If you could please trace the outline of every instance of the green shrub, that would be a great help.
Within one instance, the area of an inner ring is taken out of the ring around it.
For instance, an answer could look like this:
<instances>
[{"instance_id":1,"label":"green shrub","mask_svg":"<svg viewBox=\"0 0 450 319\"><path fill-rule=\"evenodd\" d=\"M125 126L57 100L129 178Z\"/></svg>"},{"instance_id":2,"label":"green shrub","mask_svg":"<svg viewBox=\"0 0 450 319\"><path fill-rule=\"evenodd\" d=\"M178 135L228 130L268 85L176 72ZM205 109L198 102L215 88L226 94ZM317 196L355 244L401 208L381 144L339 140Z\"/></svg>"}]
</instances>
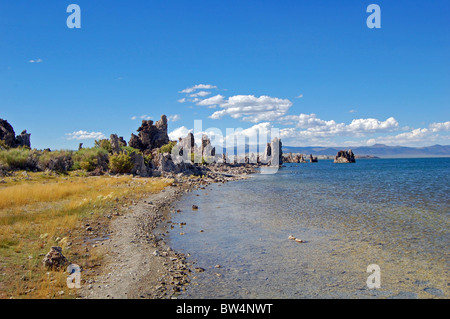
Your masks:
<instances>
[{"instance_id":1,"label":"green shrub","mask_svg":"<svg viewBox=\"0 0 450 319\"><path fill-rule=\"evenodd\" d=\"M32 151L28 148L18 147L20 148L14 148L6 150L0 150L0 164L4 167L10 170L23 169L28 169L32 170L36 169L37 159L36 152Z\"/></svg>"},{"instance_id":2,"label":"green shrub","mask_svg":"<svg viewBox=\"0 0 450 319\"><path fill-rule=\"evenodd\" d=\"M7 145L6 144L3 140L0 140L0 150L8 150L10 147Z\"/></svg>"},{"instance_id":3,"label":"green shrub","mask_svg":"<svg viewBox=\"0 0 450 319\"><path fill-rule=\"evenodd\" d=\"M138 149L134 148L130 146L121 146L121 150L129 154L134 153L143 155L142 154L142 152Z\"/></svg>"},{"instance_id":4,"label":"green shrub","mask_svg":"<svg viewBox=\"0 0 450 319\"><path fill-rule=\"evenodd\" d=\"M130 173L134 165L133 164L131 160L131 156L128 154L124 152L121 153L112 155L111 155L109 159L109 168L112 173L117 173L121 174Z\"/></svg>"},{"instance_id":5,"label":"green shrub","mask_svg":"<svg viewBox=\"0 0 450 319\"><path fill-rule=\"evenodd\" d=\"M97 147L91 148L85 148L73 153L72 158L74 162L72 169L82 169L89 172L95 170L96 168L100 168L106 170L108 166L107 161L108 163L108 151L105 149Z\"/></svg>"},{"instance_id":6,"label":"green shrub","mask_svg":"<svg viewBox=\"0 0 450 319\"><path fill-rule=\"evenodd\" d=\"M110 153L111 153L112 149L112 148L110 140L106 139L103 139L99 140L95 140L95 147L103 149Z\"/></svg>"},{"instance_id":7,"label":"green shrub","mask_svg":"<svg viewBox=\"0 0 450 319\"><path fill-rule=\"evenodd\" d=\"M146 166L147 164L147 166L151 163L152 159L152 154L149 154L144 156L144 162Z\"/></svg>"},{"instance_id":8,"label":"green shrub","mask_svg":"<svg viewBox=\"0 0 450 319\"><path fill-rule=\"evenodd\" d=\"M170 141L169 143L162 146L159 150L160 153L171 153L173 148L177 143L176 141Z\"/></svg>"}]
</instances>

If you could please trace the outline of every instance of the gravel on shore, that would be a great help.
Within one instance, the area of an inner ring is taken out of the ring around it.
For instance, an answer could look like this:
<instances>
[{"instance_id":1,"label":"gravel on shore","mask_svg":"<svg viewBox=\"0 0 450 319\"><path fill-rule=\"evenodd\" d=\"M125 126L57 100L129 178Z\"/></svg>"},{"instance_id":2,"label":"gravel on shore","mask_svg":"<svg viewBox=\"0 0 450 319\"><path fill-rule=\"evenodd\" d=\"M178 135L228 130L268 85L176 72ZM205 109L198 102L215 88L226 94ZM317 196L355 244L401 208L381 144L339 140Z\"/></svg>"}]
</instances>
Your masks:
<instances>
[{"instance_id":1,"label":"gravel on shore","mask_svg":"<svg viewBox=\"0 0 450 319\"><path fill-rule=\"evenodd\" d=\"M256 173L256 165L210 165L205 174L199 177L168 174L166 177L174 179L174 183L157 194L152 194L128 207L125 212L116 214L108 223L108 237L95 247L104 258L99 270L93 275L86 276L78 293L81 298L96 299L163 299L176 298L177 294L185 290L190 281L190 274L196 270L187 262L184 254L173 251L164 241L165 232L161 230L161 225L170 220L171 205L185 193L212 183L220 183L247 178L249 174Z\"/></svg>"}]
</instances>

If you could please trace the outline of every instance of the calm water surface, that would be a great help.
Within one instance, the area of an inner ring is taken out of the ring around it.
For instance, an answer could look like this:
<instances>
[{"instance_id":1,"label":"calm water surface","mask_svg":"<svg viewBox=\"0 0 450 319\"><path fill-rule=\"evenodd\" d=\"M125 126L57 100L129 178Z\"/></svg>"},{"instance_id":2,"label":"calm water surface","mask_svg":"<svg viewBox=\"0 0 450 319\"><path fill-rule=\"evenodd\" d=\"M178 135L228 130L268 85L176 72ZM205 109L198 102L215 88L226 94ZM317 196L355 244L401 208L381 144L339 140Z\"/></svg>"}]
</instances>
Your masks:
<instances>
[{"instance_id":1,"label":"calm water surface","mask_svg":"<svg viewBox=\"0 0 450 319\"><path fill-rule=\"evenodd\" d=\"M173 249L190 254L189 261L207 271L193 275L192 283L181 297L188 298L439 298L448 298L449 266L450 158L435 158L431 159L392 159L360 160L353 164L334 164L330 160L312 164L287 164L275 175L256 174L247 180L211 185L186 195L175 206L183 212L171 215L175 228L170 231L168 241ZM372 263L381 267L381 289L367 289L367 267ZM307 243L297 243L288 239L289 234L302 239ZM191 209L193 204L200 206L196 212ZM175 223L186 223L183 227Z\"/></svg>"}]
</instances>

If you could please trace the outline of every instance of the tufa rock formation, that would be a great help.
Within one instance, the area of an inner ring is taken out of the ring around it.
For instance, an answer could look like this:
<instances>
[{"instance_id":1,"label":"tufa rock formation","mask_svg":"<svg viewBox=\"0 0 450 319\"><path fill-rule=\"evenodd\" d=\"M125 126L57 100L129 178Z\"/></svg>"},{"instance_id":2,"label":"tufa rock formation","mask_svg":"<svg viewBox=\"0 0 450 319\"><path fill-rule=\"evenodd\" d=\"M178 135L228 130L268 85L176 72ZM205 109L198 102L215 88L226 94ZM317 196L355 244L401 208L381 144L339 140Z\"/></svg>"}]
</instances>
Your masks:
<instances>
[{"instance_id":1,"label":"tufa rock formation","mask_svg":"<svg viewBox=\"0 0 450 319\"><path fill-rule=\"evenodd\" d=\"M201 152L202 156L210 156L215 157L215 147L212 147L209 137L206 135L202 135L202 139Z\"/></svg>"},{"instance_id":2,"label":"tufa rock formation","mask_svg":"<svg viewBox=\"0 0 450 319\"><path fill-rule=\"evenodd\" d=\"M70 263L69 262L66 257L62 254L62 248L57 246L52 246L51 249L43 259L43 263L45 267L51 270L57 270L62 268L68 265Z\"/></svg>"},{"instance_id":3,"label":"tufa rock formation","mask_svg":"<svg viewBox=\"0 0 450 319\"><path fill-rule=\"evenodd\" d=\"M355 157L351 149L347 151L339 151L336 157L335 158L334 163L355 163Z\"/></svg>"},{"instance_id":4,"label":"tufa rock formation","mask_svg":"<svg viewBox=\"0 0 450 319\"><path fill-rule=\"evenodd\" d=\"M317 163L318 162L318 158L317 157L313 157L311 153L310 155L310 163Z\"/></svg>"},{"instance_id":5,"label":"tufa rock formation","mask_svg":"<svg viewBox=\"0 0 450 319\"><path fill-rule=\"evenodd\" d=\"M124 137L119 137L115 134L111 134L110 137L111 150L113 154L116 154L121 152L121 147L123 146L127 146L126 140L125 142L123 138Z\"/></svg>"},{"instance_id":6,"label":"tufa rock formation","mask_svg":"<svg viewBox=\"0 0 450 319\"><path fill-rule=\"evenodd\" d=\"M279 138L275 137L270 144L268 142L262 159L262 163L267 164L271 166L277 166L277 165L281 166L283 162L282 145L281 141Z\"/></svg>"},{"instance_id":7,"label":"tufa rock formation","mask_svg":"<svg viewBox=\"0 0 450 319\"><path fill-rule=\"evenodd\" d=\"M283 162L290 163L306 163L306 161L303 155L304 154L295 154L289 153L289 154L285 156L283 154Z\"/></svg>"},{"instance_id":8,"label":"tufa rock formation","mask_svg":"<svg viewBox=\"0 0 450 319\"><path fill-rule=\"evenodd\" d=\"M4 142L6 146L13 148L17 147L24 146L31 148L30 135L25 129L20 135L15 136L15 133L13 128L6 120L0 119L0 139Z\"/></svg>"},{"instance_id":9,"label":"tufa rock formation","mask_svg":"<svg viewBox=\"0 0 450 319\"><path fill-rule=\"evenodd\" d=\"M169 142L168 132L167 117L164 115L162 115L160 120L153 125L153 120L143 120L141 126L137 129L138 135L132 134L130 140L128 144L132 147L140 150L146 154L151 153L151 150L155 148L159 148Z\"/></svg>"}]
</instances>

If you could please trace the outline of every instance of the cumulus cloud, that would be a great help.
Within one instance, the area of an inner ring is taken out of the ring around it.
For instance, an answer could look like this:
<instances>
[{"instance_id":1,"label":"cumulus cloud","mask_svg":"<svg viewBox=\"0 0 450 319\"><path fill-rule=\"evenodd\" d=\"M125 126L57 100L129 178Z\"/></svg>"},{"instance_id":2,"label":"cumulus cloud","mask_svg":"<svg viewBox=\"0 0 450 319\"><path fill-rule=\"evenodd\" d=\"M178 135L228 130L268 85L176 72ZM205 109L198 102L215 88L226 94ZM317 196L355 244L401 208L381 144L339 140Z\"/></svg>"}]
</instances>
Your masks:
<instances>
[{"instance_id":1,"label":"cumulus cloud","mask_svg":"<svg viewBox=\"0 0 450 319\"><path fill-rule=\"evenodd\" d=\"M180 91L180 93L191 93L197 90L214 89L215 89L218 87L213 85L207 84L198 84Z\"/></svg>"},{"instance_id":2,"label":"cumulus cloud","mask_svg":"<svg viewBox=\"0 0 450 319\"><path fill-rule=\"evenodd\" d=\"M167 117L168 121L173 122L175 122L181 120L181 116L178 114L174 114L176 115L171 115Z\"/></svg>"},{"instance_id":3,"label":"cumulus cloud","mask_svg":"<svg viewBox=\"0 0 450 319\"><path fill-rule=\"evenodd\" d=\"M199 91L199 92L188 95L191 97L204 97L210 94L211 94L211 92L205 91Z\"/></svg>"},{"instance_id":4,"label":"cumulus cloud","mask_svg":"<svg viewBox=\"0 0 450 319\"><path fill-rule=\"evenodd\" d=\"M450 121L446 121L448 122L434 123L430 124L428 128L419 128L415 129L395 135L389 136L382 136L374 138L368 139L366 142L367 145L379 144L394 145L417 146L417 144L429 144L434 142L438 140L450 140L450 137L447 135L440 135L435 133L442 132L450 132Z\"/></svg>"},{"instance_id":5,"label":"cumulus cloud","mask_svg":"<svg viewBox=\"0 0 450 319\"><path fill-rule=\"evenodd\" d=\"M135 120L139 118L143 120L151 120L152 118L152 117L145 114L146 115L142 115L138 117L139 116L133 116L132 115L131 120Z\"/></svg>"},{"instance_id":6,"label":"cumulus cloud","mask_svg":"<svg viewBox=\"0 0 450 319\"><path fill-rule=\"evenodd\" d=\"M191 129L186 128L185 126L182 126L177 128L168 134L170 140L175 140L176 142L179 138L183 138L187 136L187 134L193 132L193 130Z\"/></svg>"},{"instance_id":7,"label":"cumulus cloud","mask_svg":"<svg viewBox=\"0 0 450 319\"><path fill-rule=\"evenodd\" d=\"M429 127L432 132L450 131L450 121L446 121L448 122L436 123L431 123Z\"/></svg>"},{"instance_id":8,"label":"cumulus cloud","mask_svg":"<svg viewBox=\"0 0 450 319\"><path fill-rule=\"evenodd\" d=\"M66 135L68 140L84 140L95 139L97 140L106 138L106 137L103 133L99 132L89 132L81 130L76 132L68 133Z\"/></svg>"},{"instance_id":9,"label":"cumulus cloud","mask_svg":"<svg viewBox=\"0 0 450 319\"><path fill-rule=\"evenodd\" d=\"M366 134L380 132L387 132L395 130L398 128L398 123L392 116L384 121L371 118L365 119L354 119L350 124L338 123L333 120L328 120L328 121L317 118L316 114L301 114L299 115L291 115L285 116L279 119L279 123L286 125L295 125L298 130L291 128L285 131L288 134L292 137L296 135L300 137L321 137L350 135L363 136Z\"/></svg>"},{"instance_id":10,"label":"cumulus cloud","mask_svg":"<svg viewBox=\"0 0 450 319\"><path fill-rule=\"evenodd\" d=\"M203 100L199 100L197 104L197 105L204 106L209 106L213 105L215 106L219 104L219 105L224 103L224 96L223 96L219 94L219 95L214 96Z\"/></svg>"},{"instance_id":11,"label":"cumulus cloud","mask_svg":"<svg viewBox=\"0 0 450 319\"><path fill-rule=\"evenodd\" d=\"M196 104L209 106L216 105L223 109L215 112L209 117L213 119L219 119L227 115L235 119L241 119L249 122L256 123L264 121L269 121L280 117L286 114L292 105L291 101L287 99L283 99L265 96L256 97L252 95L240 95L232 96L227 99L220 95L203 100Z\"/></svg>"}]
</instances>

